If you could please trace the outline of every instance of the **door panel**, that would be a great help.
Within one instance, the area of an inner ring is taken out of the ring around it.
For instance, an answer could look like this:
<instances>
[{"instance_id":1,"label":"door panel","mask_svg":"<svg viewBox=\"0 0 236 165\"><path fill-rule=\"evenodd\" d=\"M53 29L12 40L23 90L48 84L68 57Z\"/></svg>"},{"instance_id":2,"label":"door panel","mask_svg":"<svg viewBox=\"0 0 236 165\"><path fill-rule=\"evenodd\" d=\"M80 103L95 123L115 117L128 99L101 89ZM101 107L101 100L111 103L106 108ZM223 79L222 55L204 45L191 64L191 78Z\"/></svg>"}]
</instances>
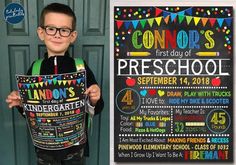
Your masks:
<instances>
[{"instance_id":1,"label":"door panel","mask_svg":"<svg viewBox=\"0 0 236 165\"><path fill-rule=\"evenodd\" d=\"M15 74L22 74L26 73L32 62L38 58L42 58L45 51L45 46L37 37L36 31L41 10L46 5L56 1L48 0L2 0L0 3L0 10L3 11L6 5L12 2L18 2L25 8L25 17L23 21L17 24L13 25L6 23L3 17L1 17L0 22L1 33L0 34L0 68L2 73L0 79L0 151L0 165L35 165L35 156L34 149L24 118L20 115L16 109L10 110L5 102L6 97L9 93L11 91L16 89ZM98 82L101 87L105 103L105 107L103 111L100 115L95 116L91 133L89 133L90 151L90 157L86 159L86 165L109 165L109 143L108 141L109 129L108 119L109 113L108 109L109 105L109 96L108 92L109 86L109 33L108 29L109 21L108 17L109 13L108 4L109 0L60 0L55 2L57 2L69 5L74 11L77 17L77 23L78 39L69 49L70 54L74 57L83 57L94 73Z\"/></svg>"}]
</instances>

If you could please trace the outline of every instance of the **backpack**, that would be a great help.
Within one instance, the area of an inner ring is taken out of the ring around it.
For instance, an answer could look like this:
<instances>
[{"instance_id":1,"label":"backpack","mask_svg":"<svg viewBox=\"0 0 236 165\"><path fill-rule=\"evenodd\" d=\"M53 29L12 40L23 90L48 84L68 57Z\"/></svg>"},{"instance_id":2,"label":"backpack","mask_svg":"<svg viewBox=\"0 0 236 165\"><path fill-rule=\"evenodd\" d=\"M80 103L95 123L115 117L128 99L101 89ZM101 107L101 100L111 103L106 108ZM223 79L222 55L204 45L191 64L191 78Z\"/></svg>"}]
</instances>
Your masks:
<instances>
[{"instance_id":1,"label":"backpack","mask_svg":"<svg viewBox=\"0 0 236 165\"><path fill-rule=\"evenodd\" d=\"M33 65L32 70L32 75L40 75L41 64L42 64L43 59L38 59L38 61L37 59ZM76 58L74 59L75 63L75 64L77 71L80 71L81 69L85 69L84 63L82 59L80 58Z\"/></svg>"}]
</instances>

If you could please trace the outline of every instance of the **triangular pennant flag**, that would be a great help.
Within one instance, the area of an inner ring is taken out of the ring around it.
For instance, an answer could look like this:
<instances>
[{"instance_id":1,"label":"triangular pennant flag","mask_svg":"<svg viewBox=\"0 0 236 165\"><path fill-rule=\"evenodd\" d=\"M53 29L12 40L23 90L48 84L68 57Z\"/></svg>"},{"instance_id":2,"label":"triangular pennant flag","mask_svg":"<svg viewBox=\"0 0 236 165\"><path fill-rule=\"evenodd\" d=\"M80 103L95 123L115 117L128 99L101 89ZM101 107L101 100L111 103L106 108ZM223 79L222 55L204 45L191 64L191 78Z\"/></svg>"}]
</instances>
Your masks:
<instances>
[{"instance_id":1,"label":"triangular pennant flag","mask_svg":"<svg viewBox=\"0 0 236 165\"><path fill-rule=\"evenodd\" d=\"M165 18L164 19L165 23L168 24L170 16L169 15Z\"/></svg>"},{"instance_id":2,"label":"triangular pennant flag","mask_svg":"<svg viewBox=\"0 0 236 165\"><path fill-rule=\"evenodd\" d=\"M68 80L68 85L70 85L72 81L73 80Z\"/></svg>"},{"instance_id":3,"label":"triangular pennant flag","mask_svg":"<svg viewBox=\"0 0 236 165\"><path fill-rule=\"evenodd\" d=\"M225 21L228 26L231 26L232 20L232 18L225 18Z\"/></svg>"},{"instance_id":4,"label":"triangular pennant flag","mask_svg":"<svg viewBox=\"0 0 236 165\"><path fill-rule=\"evenodd\" d=\"M175 13L171 13L171 22L173 22L177 16L177 14Z\"/></svg>"},{"instance_id":5,"label":"triangular pennant flag","mask_svg":"<svg viewBox=\"0 0 236 165\"><path fill-rule=\"evenodd\" d=\"M63 80L63 85L66 85L67 81L68 80Z\"/></svg>"},{"instance_id":6,"label":"triangular pennant flag","mask_svg":"<svg viewBox=\"0 0 236 165\"><path fill-rule=\"evenodd\" d=\"M216 18L209 18L210 23L212 27L213 27L216 21Z\"/></svg>"},{"instance_id":7,"label":"triangular pennant flag","mask_svg":"<svg viewBox=\"0 0 236 165\"><path fill-rule=\"evenodd\" d=\"M119 30L121 26L122 26L123 22L124 21L116 21L117 27Z\"/></svg>"},{"instance_id":8,"label":"triangular pennant flag","mask_svg":"<svg viewBox=\"0 0 236 165\"><path fill-rule=\"evenodd\" d=\"M29 89L30 88L30 84L26 84L27 88Z\"/></svg>"},{"instance_id":9,"label":"triangular pennant flag","mask_svg":"<svg viewBox=\"0 0 236 165\"><path fill-rule=\"evenodd\" d=\"M21 88L22 86L22 84L20 83L18 83L18 87Z\"/></svg>"},{"instance_id":10,"label":"triangular pennant flag","mask_svg":"<svg viewBox=\"0 0 236 165\"><path fill-rule=\"evenodd\" d=\"M190 9L185 10L188 15L192 16L192 8L188 8Z\"/></svg>"},{"instance_id":11,"label":"triangular pennant flag","mask_svg":"<svg viewBox=\"0 0 236 165\"><path fill-rule=\"evenodd\" d=\"M163 10L162 10L158 8L156 8L155 13L155 15L156 17L161 14Z\"/></svg>"},{"instance_id":12,"label":"triangular pennant flag","mask_svg":"<svg viewBox=\"0 0 236 165\"><path fill-rule=\"evenodd\" d=\"M135 20L133 22L132 20L132 24L134 28L135 29L136 29L139 21Z\"/></svg>"},{"instance_id":13,"label":"triangular pennant flag","mask_svg":"<svg viewBox=\"0 0 236 165\"><path fill-rule=\"evenodd\" d=\"M24 89L27 87L26 84L24 84L22 85Z\"/></svg>"},{"instance_id":14,"label":"triangular pennant flag","mask_svg":"<svg viewBox=\"0 0 236 165\"><path fill-rule=\"evenodd\" d=\"M47 79L45 78L43 78L43 82L47 81Z\"/></svg>"},{"instance_id":15,"label":"triangular pennant flag","mask_svg":"<svg viewBox=\"0 0 236 165\"><path fill-rule=\"evenodd\" d=\"M193 17L191 16L186 16L187 24L189 25Z\"/></svg>"},{"instance_id":16,"label":"triangular pennant flag","mask_svg":"<svg viewBox=\"0 0 236 165\"><path fill-rule=\"evenodd\" d=\"M85 78L83 78L85 77L81 78L81 82L85 82Z\"/></svg>"},{"instance_id":17,"label":"triangular pennant flag","mask_svg":"<svg viewBox=\"0 0 236 165\"><path fill-rule=\"evenodd\" d=\"M154 20L154 18L150 18L152 19L148 19L148 24L149 22L150 27L152 27Z\"/></svg>"},{"instance_id":18,"label":"triangular pennant flag","mask_svg":"<svg viewBox=\"0 0 236 165\"><path fill-rule=\"evenodd\" d=\"M81 80L82 79L77 79L77 83L80 84Z\"/></svg>"},{"instance_id":19,"label":"triangular pennant flag","mask_svg":"<svg viewBox=\"0 0 236 165\"><path fill-rule=\"evenodd\" d=\"M224 19L222 18L217 18L217 21L219 25L219 27L221 27L223 23Z\"/></svg>"},{"instance_id":20,"label":"triangular pennant flag","mask_svg":"<svg viewBox=\"0 0 236 165\"><path fill-rule=\"evenodd\" d=\"M178 12L178 15L184 16L185 15L185 11L180 11L182 12Z\"/></svg>"},{"instance_id":21,"label":"triangular pennant flag","mask_svg":"<svg viewBox=\"0 0 236 165\"><path fill-rule=\"evenodd\" d=\"M48 79L49 86L50 85L52 84L52 80L50 79Z\"/></svg>"},{"instance_id":22,"label":"triangular pennant flag","mask_svg":"<svg viewBox=\"0 0 236 165\"><path fill-rule=\"evenodd\" d=\"M39 84L42 88L43 86L43 82L40 82Z\"/></svg>"},{"instance_id":23,"label":"triangular pennant flag","mask_svg":"<svg viewBox=\"0 0 236 165\"><path fill-rule=\"evenodd\" d=\"M156 21L158 26L160 26L162 18L163 17L158 17L154 19L156 20L154 21Z\"/></svg>"},{"instance_id":24,"label":"triangular pennant flag","mask_svg":"<svg viewBox=\"0 0 236 165\"><path fill-rule=\"evenodd\" d=\"M60 81L54 78L53 80L52 80L54 85L56 85L57 81Z\"/></svg>"},{"instance_id":25,"label":"triangular pennant flag","mask_svg":"<svg viewBox=\"0 0 236 165\"><path fill-rule=\"evenodd\" d=\"M208 18L201 18L201 19L203 26L204 28L208 20Z\"/></svg>"},{"instance_id":26,"label":"triangular pennant flag","mask_svg":"<svg viewBox=\"0 0 236 165\"><path fill-rule=\"evenodd\" d=\"M34 88L35 83L34 85L32 82L31 87Z\"/></svg>"},{"instance_id":27,"label":"triangular pennant flag","mask_svg":"<svg viewBox=\"0 0 236 165\"><path fill-rule=\"evenodd\" d=\"M131 22L130 21L126 21L124 24L126 29L130 28L129 27Z\"/></svg>"},{"instance_id":28,"label":"triangular pennant flag","mask_svg":"<svg viewBox=\"0 0 236 165\"><path fill-rule=\"evenodd\" d=\"M57 81L60 86L62 82L62 81L63 80L59 80Z\"/></svg>"},{"instance_id":29,"label":"triangular pennant flag","mask_svg":"<svg viewBox=\"0 0 236 165\"><path fill-rule=\"evenodd\" d=\"M200 20L200 17L194 17L194 22L195 26L197 26Z\"/></svg>"},{"instance_id":30,"label":"triangular pennant flag","mask_svg":"<svg viewBox=\"0 0 236 165\"><path fill-rule=\"evenodd\" d=\"M185 17L184 15L178 15L178 20L180 25L181 24Z\"/></svg>"},{"instance_id":31,"label":"triangular pennant flag","mask_svg":"<svg viewBox=\"0 0 236 165\"><path fill-rule=\"evenodd\" d=\"M47 86L48 85L48 81L44 82L44 85Z\"/></svg>"},{"instance_id":32,"label":"triangular pennant flag","mask_svg":"<svg viewBox=\"0 0 236 165\"><path fill-rule=\"evenodd\" d=\"M163 17L165 18L170 15L170 12L164 11L163 12Z\"/></svg>"},{"instance_id":33,"label":"triangular pennant flag","mask_svg":"<svg viewBox=\"0 0 236 165\"><path fill-rule=\"evenodd\" d=\"M72 83L75 85L76 84L76 80L72 80Z\"/></svg>"},{"instance_id":34,"label":"triangular pennant flag","mask_svg":"<svg viewBox=\"0 0 236 165\"><path fill-rule=\"evenodd\" d=\"M146 24L146 20L144 19L142 20L140 20L140 25L141 23L142 28L144 28Z\"/></svg>"},{"instance_id":35,"label":"triangular pennant flag","mask_svg":"<svg viewBox=\"0 0 236 165\"><path fill-rule=\"evenodd\" d=\"M40 84L36 83L35 84L35 85L38 89L38 85Z\"/></svg>"},{"instance_id":36,"label":"triangular pennant flag","mask_svg":"<svg viewBox=\"0 0 236 165\"><path fill-rule=\"evenodd\" d=\"M56 77L57 80L61 80L62 78L62 76L60 75Z\"/></svg>"}]
</instances>

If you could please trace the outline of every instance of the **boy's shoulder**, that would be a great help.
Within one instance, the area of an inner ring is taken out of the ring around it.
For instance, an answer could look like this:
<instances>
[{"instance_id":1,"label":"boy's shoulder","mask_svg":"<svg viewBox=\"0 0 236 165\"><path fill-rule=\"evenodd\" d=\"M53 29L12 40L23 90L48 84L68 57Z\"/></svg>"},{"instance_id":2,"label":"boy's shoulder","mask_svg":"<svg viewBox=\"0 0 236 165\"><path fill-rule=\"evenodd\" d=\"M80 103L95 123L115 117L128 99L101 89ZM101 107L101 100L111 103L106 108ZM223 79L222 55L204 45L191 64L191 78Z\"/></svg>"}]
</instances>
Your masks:
<instances>
[{"instance_id":1,"label":"boy's shoulder","mask_svg":"<svg viewBox=\"0 0 236 165\"><path fill-rule=\"evenodd\" d=\"M86 67L84 66L86 65L83 59L79 57L73 58L69 56L66 56L64 60L66 59L72 61L73 61L74 65L75 66L77 71L84 70L85 70ZM41 68L43 61L47 61L48 59L49 58L46 58L42 59L38 59L33 62L32 69L32 75L39 75L40 73Z\"/></svg>"}]
</instances>

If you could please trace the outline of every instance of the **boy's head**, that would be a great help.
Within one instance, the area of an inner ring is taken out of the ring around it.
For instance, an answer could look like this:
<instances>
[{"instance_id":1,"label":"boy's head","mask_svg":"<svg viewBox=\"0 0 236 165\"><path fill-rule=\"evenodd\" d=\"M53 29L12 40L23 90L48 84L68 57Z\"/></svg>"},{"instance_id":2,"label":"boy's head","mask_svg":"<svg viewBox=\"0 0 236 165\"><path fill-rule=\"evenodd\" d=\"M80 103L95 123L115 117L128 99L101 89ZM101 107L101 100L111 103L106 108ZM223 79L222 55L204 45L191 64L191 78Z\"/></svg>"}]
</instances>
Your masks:
<instances>
[{"instance_id":1,"label":"boy's head","mask_svg":"<svg viewBox=\"0 0 236 165\"><path fill-rule=\"evenodd\" d=\"M48 56L60 55L64 55L68 48L70 44L74 42L75 41L77 36L77 32L75 30L76 22L76 18L74 13L69 6L67 6L63 4L55 3L51 3L53 4L50 4L44 8L41 14L40 21L40 25L37 30L38 35L40 39L44 42L47 48Z\"/></svg>"},{"instance_id":2,"label":"boy's head","mask_svg":"<svg viewBox=\"0 0 236 165\"><path fill-rule=\"evenodd\" d=\"M76 28L76 18L75 14L69 6L63 4L57 3L52 3L48 5L42 10L40 17L39 25L40 27L44 27L45 25L45 18L46 14L51 13L60 13L70 16L72 19L72 30L75 30Z\"/></svg>"}]
</instances>

